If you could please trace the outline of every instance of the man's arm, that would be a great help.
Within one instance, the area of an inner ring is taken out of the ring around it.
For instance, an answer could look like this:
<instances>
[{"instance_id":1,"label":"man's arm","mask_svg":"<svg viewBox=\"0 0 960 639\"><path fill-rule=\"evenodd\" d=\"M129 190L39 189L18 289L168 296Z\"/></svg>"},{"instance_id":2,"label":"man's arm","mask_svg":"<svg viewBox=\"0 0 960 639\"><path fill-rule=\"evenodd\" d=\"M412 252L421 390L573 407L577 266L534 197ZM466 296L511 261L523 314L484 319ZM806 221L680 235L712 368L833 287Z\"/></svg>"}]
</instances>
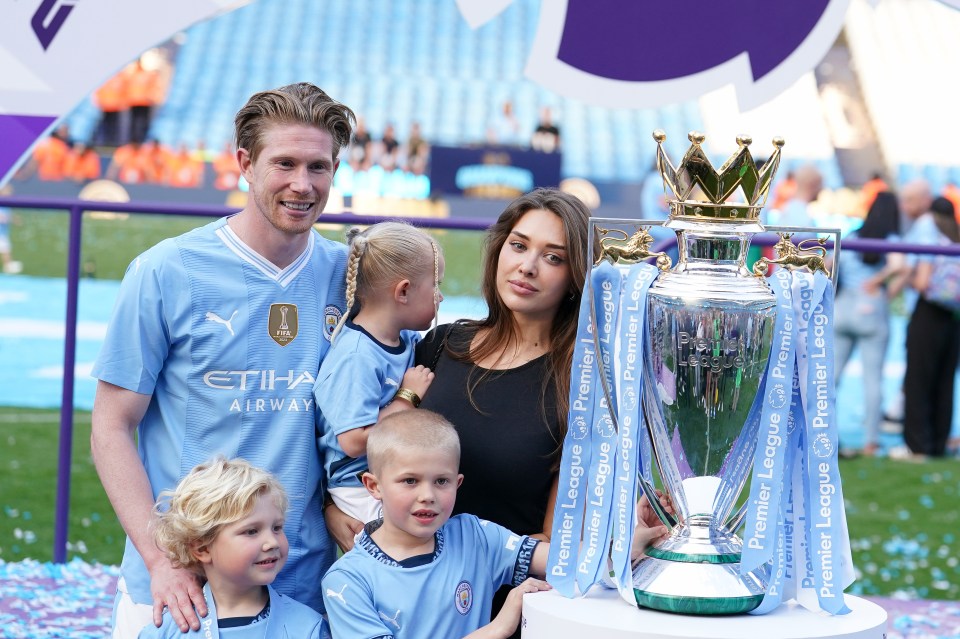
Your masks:
<instances>
[{"instance_id":1,"label":"man's arm","mask_svg":"<svg viewBox=\"0 0 960 639\"><path fill-rule=\"evenodd\" d=\"M161 626L163 606L168 607L171 615L182 631L186 632L189 626L197 631L201 626L195 610L206 617L207 611L198 576L189 571L173 568L169 560L156 546L152 535L153 507L153 494L144 466L138 455L134 433L150 403L150 397L99 380L92 417L91 449L95 465L102 484L123 528L143 558L151 576L151 591L154 602L154 624Z\"/></svg>"}]
</instances>

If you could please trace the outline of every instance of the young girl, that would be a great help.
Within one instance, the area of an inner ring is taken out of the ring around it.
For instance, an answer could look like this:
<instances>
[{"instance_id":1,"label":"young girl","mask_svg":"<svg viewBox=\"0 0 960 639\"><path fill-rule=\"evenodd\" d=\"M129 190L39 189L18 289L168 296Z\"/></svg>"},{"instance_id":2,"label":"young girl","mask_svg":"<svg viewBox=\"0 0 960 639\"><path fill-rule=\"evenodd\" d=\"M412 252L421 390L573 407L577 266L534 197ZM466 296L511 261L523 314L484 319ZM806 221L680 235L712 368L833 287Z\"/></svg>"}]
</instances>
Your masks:
<instances>
[{"instance_id":1,"label":"young girl","mask_svg":"<svg viewBox=\"0 0 960 639\"><path fill-rule=\"evenodd\" d=\"M156 505L158 519L154 532L156 542L175 566L193 570L205 577L204 596L209 612L201 621L200 629L184 634L168 611L164 612L162 625L158 628L150 624L140 632L140 639L218 636L219 632L228 628L238 636L291 636L317 638L330 636L324 619L314 610L278 593L270 586L287 559L288 544L284 531L284 521L288 502L282 486L271 474L240 459L229 460L219 457L194 468L173 491L163 491Z\"/></svg>"},{"instance_id":2,"label":"young girl","mask_svg":"<svg viewBox=\"0 0 960 639\"><path fill-rule=\"evenodd\" d=\"M444 270L444 260L438 245L428 234L405 223L384 221L365 230L352 229L348 234L350 249L347 268L347 311L334 332L332 348L321 365L314 388L318 419L318 444L324 461L329 495L340 509L364 523L380 518L379 506L362 485L359 474L366 470L366 444L369 428L388 413L417 406L433 379L433 373L423 365L413 368L415 344L419 341L419 331L428 329L434 321L442 296L439 289Z\"/></svg>"}]
</instances>

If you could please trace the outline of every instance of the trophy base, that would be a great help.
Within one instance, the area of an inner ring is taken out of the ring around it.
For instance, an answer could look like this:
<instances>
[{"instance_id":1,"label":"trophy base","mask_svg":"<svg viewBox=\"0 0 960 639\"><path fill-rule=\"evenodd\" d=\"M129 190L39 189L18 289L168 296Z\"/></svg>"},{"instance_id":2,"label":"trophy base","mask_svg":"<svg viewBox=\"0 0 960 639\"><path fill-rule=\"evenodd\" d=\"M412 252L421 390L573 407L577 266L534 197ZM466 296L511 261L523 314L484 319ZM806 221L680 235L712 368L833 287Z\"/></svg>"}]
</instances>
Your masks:
<instances>
[{"instance_id":1,"label":"trophy base","mask_svg":"<svg viewBox=\"0 0 960 639\"><path fill-rule=\"evenodd\" d=\"M654 548L650 555L641 560L634 572L634 596L639 606L667 612L695 615L730 615L746 613L758 607L763 599L766 588L766 568L761 568L740 576L739 555L730 556L724 555L720 561L708 560L702 555L690 555L684 556L680 553L656 553Z\"/></svg>"}]
</instances>

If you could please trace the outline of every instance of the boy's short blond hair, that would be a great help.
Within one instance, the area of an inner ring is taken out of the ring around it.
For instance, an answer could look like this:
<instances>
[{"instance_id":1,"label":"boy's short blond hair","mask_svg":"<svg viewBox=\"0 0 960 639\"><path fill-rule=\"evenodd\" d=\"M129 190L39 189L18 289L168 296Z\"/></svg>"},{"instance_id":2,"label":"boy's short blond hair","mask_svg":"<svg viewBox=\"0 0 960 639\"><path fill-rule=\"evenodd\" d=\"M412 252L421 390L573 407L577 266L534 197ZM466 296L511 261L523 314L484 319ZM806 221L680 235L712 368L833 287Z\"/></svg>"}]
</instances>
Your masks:
<instances>
[{"instance_id":1,"label":"boy's short blond hair","mask_svg":"<svg viewBox=\"0 0 960 639\"><path fill-rule=\"evenodd\" d=\"M440 414L424 409L410 409L391 414L375 425L370 431L367 443L367 459L369 468L374 475L378 475L384 465L391 462L411 448L419 450L442 450L454 457L458 466L460 458L460 441L454 426Z\"/></svg>"},{"instance_id":2,"label":"boy's short blond hair","mask_svg":"<svg viewBox=\"0 0 960 639\"><path fill-rule=\"evenodd\" d=\"M174 566L199 572L200 566L192 551L212 543L222 528L245 517L255 508L257 499L269 494L284 516L289 503L283 487L273 475L239 458L229 460L220 455L208 461L196 466L180 482L175 489L162 492L155 507L157 517L154 532L155 541L158 547L167 554Z\"/></svg>"}]
</instances>

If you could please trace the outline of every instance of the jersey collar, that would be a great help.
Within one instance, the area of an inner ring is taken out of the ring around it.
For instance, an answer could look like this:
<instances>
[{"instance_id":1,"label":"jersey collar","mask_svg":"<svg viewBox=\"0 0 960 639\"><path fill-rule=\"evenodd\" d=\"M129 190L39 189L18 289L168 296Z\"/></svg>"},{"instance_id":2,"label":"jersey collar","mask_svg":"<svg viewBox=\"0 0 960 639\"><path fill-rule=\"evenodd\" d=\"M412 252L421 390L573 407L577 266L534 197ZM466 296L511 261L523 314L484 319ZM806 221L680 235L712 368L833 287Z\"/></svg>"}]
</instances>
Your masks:
<instances>
[{"instance_id":1,"label":"jersey collar","mask_svg":"<svg viewBox=\"0 0 960 639\"><path fill-rule=\"evenodd\" d=\"M301 254L289 265L285 268L281 269L255 251L242 241L238 235L225 223L215 232L225 245L241 259L284 288L288 286L306 266L310 261L315 245L315 236L313 232L309 233L307 246Z\"/></svg>"}]
</instances>

